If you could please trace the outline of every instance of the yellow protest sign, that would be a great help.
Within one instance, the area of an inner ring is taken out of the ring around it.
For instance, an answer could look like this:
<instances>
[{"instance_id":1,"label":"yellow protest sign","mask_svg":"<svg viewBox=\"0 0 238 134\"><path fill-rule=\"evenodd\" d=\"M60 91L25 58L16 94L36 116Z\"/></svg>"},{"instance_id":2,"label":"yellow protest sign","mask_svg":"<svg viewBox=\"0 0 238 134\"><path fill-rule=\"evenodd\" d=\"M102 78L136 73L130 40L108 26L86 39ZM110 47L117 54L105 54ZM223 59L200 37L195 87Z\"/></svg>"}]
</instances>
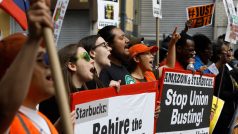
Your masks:
<instances>
[{"instance_id":1,"label":"yellow protest sign","mask_svg":"<svg viewBox=\"0 0 238 134\"><path fill-rule=\"evenodd\" d=\"M210 121L210 128L209 133L212 134L213 131L215 127L221 113L224 103L224 101L222 99L218 98L215 96L213 96L212 106L211 110Z\"/></svg>"}]
</instances>

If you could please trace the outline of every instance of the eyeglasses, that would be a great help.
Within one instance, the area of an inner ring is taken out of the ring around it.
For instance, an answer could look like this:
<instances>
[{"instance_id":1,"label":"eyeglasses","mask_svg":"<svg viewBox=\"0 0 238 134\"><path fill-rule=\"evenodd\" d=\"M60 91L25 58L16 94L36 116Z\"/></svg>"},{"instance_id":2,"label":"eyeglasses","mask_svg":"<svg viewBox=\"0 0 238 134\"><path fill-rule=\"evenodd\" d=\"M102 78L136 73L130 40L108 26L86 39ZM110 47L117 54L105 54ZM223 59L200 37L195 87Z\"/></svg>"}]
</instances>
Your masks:
<instances>
[{"instance_id":1,"label":"eyeglasses","mask_svg":"<svg viewBox=\"0 0 238 134\"><path fill-rule=\"evenodd\" d=\"M86 52L84 52L78 55L77 56L75 61L76 61L80 58L86 60L88 63L90 60L90 55Z\"/></svg>"},{"instance_id":2,"label":"eyeglasses","mask_svg":"<svg viewBox=\"0 0 238 134\"><path fill-rule=\"evenodd\" d=\"M37 59L37 62L42 65L45 66L49 66L50 65L48 53L45 53Z\"/></svg>"},{"instance_id":3,"label":"eyeglasses","mask_svg":"<svg viewBox=\"0 0 238 134\"><path fill-rule=\"evenodd\" d=\"M46 65L50 65L49 58L48 52L47 54L46 52L43 57L44 59L44 64Z\"/></svg>"},{"instance_id":4,"label":"eyeglasses","mask_svg":"<svg viewBox=\"0 0 238 134\"><path fill-rule=\"evenodd\" d=\"M109 48L109 46L107 42L102 42L104 43L100 43L100 44L93 47L93 50L97 48L98 47L102 46L106 48Z\"/></svg>"}]
</instances>

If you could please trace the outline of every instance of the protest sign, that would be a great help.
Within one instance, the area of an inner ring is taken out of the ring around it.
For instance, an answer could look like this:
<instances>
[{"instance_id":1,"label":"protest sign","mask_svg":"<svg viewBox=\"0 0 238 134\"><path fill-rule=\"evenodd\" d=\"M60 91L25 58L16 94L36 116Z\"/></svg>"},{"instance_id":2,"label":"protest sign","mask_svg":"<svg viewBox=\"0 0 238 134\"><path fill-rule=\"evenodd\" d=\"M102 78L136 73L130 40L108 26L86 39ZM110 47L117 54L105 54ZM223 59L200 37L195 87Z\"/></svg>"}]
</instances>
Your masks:
<instances>
[{"instance_id":1,"label":"protest sign","mask_svg":"<svg viewBox=\"0 0 238 134\"><path fill-rule=\"evenodd\" d=\"M112 25L116 26L118 25L119 15L119 1L117 0L97 0L98 6L98 29L100 29L108 25Z\"/></svg>"},{"instance_id":2,"label":"protest sign","mask_svg":"<svg viewBox=\"0 0 238 134\"><path fill-rule=\"evenodd\" d=\"M58 0L55 8L54 13L52 19L53 17L54 27L54 37L55 43L57 46L58 38L59 38L61 29L63 22L64 17L68 6L69 0Z\"/></svg>"},{"instance_id":3,"label":"protest sign","mask_svg":"<svg viewBox=\"0 0 238 134\"><path fill-rule=\"evenodd\" d=\"M223 4L224 4L225 11L228 17L231 17L232 15L236 15L235 7L233 1L234 0L223 0ZM230 21L229 19L228 21Z\"/></svg>"},{"instance_id":4,"label":"protest sign","mask_svg":"<svg viewBox=\"0 0 238 134\"><path fill-rule=\"evenodd\" d=\"M228 18L228 23L226 32L225 41L235 44L236 44L238 33L238 18L237 14L235 10L235 6L234 5L233 0L223 0L224 7Z\"/></svg>"},{"instance_id":5,"label":"protest sign","mask_svg":"<svg viewBox=\"0 0 238 134\"><path fill-rule=\"evenodd\" d=\"M121 134L119 133L128 134L138 134L147 133L152 134L154 130L154 117L155 107L156 91L158 91L158 83L156 80L155 82L141 83L129 85L121 86L121 89L119 93L116 92L114 88L108 88L92 90L84 91L72 94L71 99L71 109L76 111L76 122L74 128L74 133L77 134L81 133L84 134L108 134L106 133L115 134Z\"/></svg>"},{"instance_id":6,"label":"protest sign","mask_svg":"<svg viewBox=\"0 0 238 134\"><path fill-rule=\"evenodd\" d=\"M161 95L161 102L160 106L161 110L157 123L156 134L164 134L162 133L170 134L181 134L179 133L188 134L198 134L209 133L210 117L212 99L213 91L214 80L214 76L210 76L206 75L200 76L200 74L196 74L194 75L187 71L183 71L171 69L165 69L163 73L162 80L163 78L162 84L160 89Z\"/></svg>"},{"instance_id":7,"label":"protest sign","mask_svg":"<svg viewBox=\"0 0 238 134\"><path fill-rule=\"evenodd\" d=\"M211 119L210 124L210 126L209 133L212 134L213 131L215 127L221 113L222 109L224 105L224 101L222 99L218 98L215 96L213 96L212 106L210 118Z\"/></svg>"},{"instance_id":8,"label":"protest sign","mask_svg":"<svg viewBox=\"0 0 238 134\"><path fill-rule=\"evenodd\" d=\"M153 15L154 17L158 17L158 18L162 19L162 13L161 4L161 0L152 0L153 2Z\"/></svg>"},{"instance_id":9,"label":"protest sign","mask_svg":"<svg viewBox=\"0 0 238 134\"><path fill-rule=\"evenodd\" d=\"M203 5L187 7L186 9L187 11L187 18L188 20L192 20L192 23L191 28L195 28L211 25L212 23L213 16L214 12L214 4L206 4L208 5Z\"/></svg>"}]
</instances>

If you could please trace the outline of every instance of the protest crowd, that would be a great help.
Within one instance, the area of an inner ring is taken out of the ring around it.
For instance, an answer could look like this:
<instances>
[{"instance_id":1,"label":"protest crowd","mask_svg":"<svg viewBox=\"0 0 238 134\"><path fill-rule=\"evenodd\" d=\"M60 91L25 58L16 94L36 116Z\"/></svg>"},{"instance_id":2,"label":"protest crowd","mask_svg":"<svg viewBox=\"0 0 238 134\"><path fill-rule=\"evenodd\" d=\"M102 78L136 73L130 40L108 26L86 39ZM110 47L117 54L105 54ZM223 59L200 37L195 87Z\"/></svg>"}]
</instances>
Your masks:
<instances>
[{"instance_id":1,"label":"protest crowd","mask_svg":"<svg viewBox=\"0 0 238 134\"><path fill-rule=\"evenodd\" d=\"M103 88L112 87L116 93L120 93L121 88L125 85L135 84L160 80L163 78L163 69L168 68L184 71L191 74L196 74L210 76L214 76L215 81L213 95L225 101L224 105L219 118L213 131L214 134L238 134L238 112L237 108L238 104L238 50L233 51L231 43L225 40L225 34L221 35L215 40L210 40L206 35L198 33L193 35L186 33L190 30L192 21L185 21L185 26L182 31L178 31L176 26L171 34L161 42L162 46L158 48L157 44L145 44L142 38L133 37L125 33L119 27L112 25L108 25L99 30L96 35L89 35L58 50L58 55L69 102L66 103L69 105L71 100L69 96L74 93L78 93L90 90L97 90ZM22 134L26 133L32 134L36 133L51 134L63 133L63 129L58 104L56 98L56 94L53 77L50 68L49 54L46 50L46 42L44 36L44 28L47 27L53 29L52 19L49 4L44 0L36 0L31 2L29 10L27 11L28 29L28 35L20 33L14 33L4 38L0 42L0 105L1 109L0 114L0 133ZM160 115L161 109L159 100L155 100L154 119L155 124ZM72 110L70 119L73 125L75 124L79 111ZM155 64L155 57L159 50L160 57L159 63ZM98 127L95 128L94 133L99 133ZM105 110L102 104L101 114ZM101 134L106 134L106 130L102 130ZM124 133L128 133L129 130L123 129ZM126 129L126 122L130 120L125 120L124 126Z\"/></svg>"}]
</instances>

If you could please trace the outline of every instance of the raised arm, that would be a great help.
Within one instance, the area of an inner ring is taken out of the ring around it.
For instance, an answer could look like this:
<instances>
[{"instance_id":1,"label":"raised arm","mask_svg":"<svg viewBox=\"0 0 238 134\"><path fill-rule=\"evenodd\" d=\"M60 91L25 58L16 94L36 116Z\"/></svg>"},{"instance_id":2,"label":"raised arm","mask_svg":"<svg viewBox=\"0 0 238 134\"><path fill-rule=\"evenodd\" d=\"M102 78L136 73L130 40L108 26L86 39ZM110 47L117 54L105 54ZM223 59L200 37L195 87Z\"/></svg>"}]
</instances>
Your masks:
<instances>
[{"instance_id":1,"label":"raised arm","mask_svg":"<svg viewBox=\"0 0 238 134\"><path fill-rule=\"evenodd\" d=\"M168 45L168 54L166 62L167 63L163 66L159 67L159 78L160 78L162 74L162 70L164 67L173 68L174 68L176 60L176 43L178 40L179 38L180 40L180 34L175 31L177 31L177 27L176 26L173 32L172 37Z\"/></svg>"},{"instance_id":2,"label":"raised arm","mask_svg":"<svg viewBox=\"0 0 238 134\"><path fill-rule=\"evenodd\" d=\"M32 75L33 69L36 59L37 50L41 42L42 32L42 26L47 26L52 27L49 11L50 12L49 8L44 4L42 0L37 2L32 5L28 12L29 32L29 37L25 45L21 49L10 66L9 67L3 76L0 81L0 118L0 133L5 132L8 128L16 113L23 101L27 94Z\"/></svg>"}]
</instances>

